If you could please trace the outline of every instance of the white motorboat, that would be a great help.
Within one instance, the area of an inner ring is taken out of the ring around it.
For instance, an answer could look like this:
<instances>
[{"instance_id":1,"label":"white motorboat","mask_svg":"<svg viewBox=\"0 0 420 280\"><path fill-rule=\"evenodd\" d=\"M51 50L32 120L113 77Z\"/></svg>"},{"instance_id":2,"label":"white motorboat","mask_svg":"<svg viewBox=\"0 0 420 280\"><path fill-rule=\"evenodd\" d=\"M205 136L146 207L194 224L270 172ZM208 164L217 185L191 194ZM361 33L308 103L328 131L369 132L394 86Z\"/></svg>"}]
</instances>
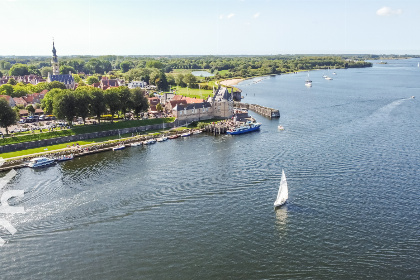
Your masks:
<instances>
[{"instance_id":1,"label":"white motorboat","mask_svg":"<svg viewBox=\"0 0 420 280\"><path fill-rule=\"evenodd\" d=\"M31 159L29 163L28 164L29 167L33 168L44 167L55 163L55 160L50 158L44 157L39 157Z\"/></svg>"}]
</instances>

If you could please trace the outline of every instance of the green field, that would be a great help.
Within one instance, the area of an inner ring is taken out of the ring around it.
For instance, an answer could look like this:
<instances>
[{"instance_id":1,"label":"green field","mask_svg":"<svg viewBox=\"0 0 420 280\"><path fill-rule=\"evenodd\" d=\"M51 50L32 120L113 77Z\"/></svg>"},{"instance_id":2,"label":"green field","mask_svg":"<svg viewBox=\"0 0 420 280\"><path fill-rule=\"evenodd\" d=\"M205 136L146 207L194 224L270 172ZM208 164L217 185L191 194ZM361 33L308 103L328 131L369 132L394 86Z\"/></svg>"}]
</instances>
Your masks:
<instances>
[{"instance_id":1,"label":"green field","mask_svg":"<svg viewBox=\"0 0 420 280\"><path fill-rule=\"evenodd\" d=\"M202 98L207 99L208 97L213 95L213 91L211 90L196 89L184 88L177 86L176 87L172 87L172 90L176 92L173 92L178 95L182 95L188 97L194 98L194 97L198 98Z\"/></svg>"}]
</instances>

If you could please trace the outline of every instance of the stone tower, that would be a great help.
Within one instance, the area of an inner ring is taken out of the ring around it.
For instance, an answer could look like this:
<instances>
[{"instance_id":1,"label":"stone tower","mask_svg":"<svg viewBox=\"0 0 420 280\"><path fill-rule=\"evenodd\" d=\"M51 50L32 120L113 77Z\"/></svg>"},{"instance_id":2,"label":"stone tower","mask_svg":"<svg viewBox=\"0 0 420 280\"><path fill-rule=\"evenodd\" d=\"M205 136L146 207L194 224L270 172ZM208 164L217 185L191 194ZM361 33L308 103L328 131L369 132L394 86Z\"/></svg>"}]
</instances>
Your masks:
<instances>
[{"instance_id":1,"label":"stone tower","mask_svg":"<svg viewBox=\"0 0 420 280\"><path fill-rule=\"evenodd\" d=\"M53 50L52 48L53 56L51 61L52 67L53 76L54 75L59 75L59 66L58 59L56 54L56 50L54 44L54 40L53 43Z\"/></svg>"}]
</instances>

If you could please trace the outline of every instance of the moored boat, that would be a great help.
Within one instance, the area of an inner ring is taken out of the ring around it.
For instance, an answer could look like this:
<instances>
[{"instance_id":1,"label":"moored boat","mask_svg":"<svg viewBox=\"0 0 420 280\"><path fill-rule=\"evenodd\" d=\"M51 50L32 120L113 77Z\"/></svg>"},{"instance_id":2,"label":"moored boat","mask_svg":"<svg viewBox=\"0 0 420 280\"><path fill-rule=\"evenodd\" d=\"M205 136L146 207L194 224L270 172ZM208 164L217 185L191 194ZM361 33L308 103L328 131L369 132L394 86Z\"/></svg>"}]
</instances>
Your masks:
<instances>
[{"instance_id":1,"label":"moored boat","mask_svg":"<svg viewBox=\"0 0 420 280\"><path fill-rule=\"evenodd\" d=\"M191 136L191 132L184 132L186 133L182 133L181 136L182 137L186 137Z\"/></svg>"},{"instance_id":2,"label":"moored boat","mask_svg":"<svg viewBox=\"0 0 420 280\"><path fill-rule=\"evenodd\" d=\"M250 132L259 130L261 125L261 123L255 123L248 121L247 123L243 125L232 129L227 131L227 134L234 135L242 134Z\"/></svg>"},{"instance_id":3,"label":"moored boat","mask_svg":"<svg viewBox=\"0 0 420 280\"><path fill-rule=\"evenodd\" d=\"M114 150L112 151L119 150L125 149L125 145L123 144L119 144L118 146L111 148Z\"/></svg>"},{"instance_id":4,"label":"moored boat","mask_svg":"<svg viewBox=\"0 0 420 280\"><path fill-rule=\"evenodd\" d=\"M50 158L44 157L39 157L31 159L29 163L28 164L29 167L33 168L44 167L55 163L55 160Z\"/></svg>"},{"instance_id":5,"label":"moored boat","mask_svg":"<svg viewBox=\"0 0 420 280\"><path fill-rule=\"evenodd\" d=\"M133 142L135 143L131 143L130 146L132 147L136 146L140 146L143 144L140 142Z\"/></svg>"},{"instance_id":6,"label":"moored boat","mask_svg":"<svg viewBox=\"0 0 420 280\"><path fill-rule=\"evenodd\" d=\"M177 134L173 135L172 135L167 138L169 139L175 139L179 137L179 135Z\"/></svg>"},{"instance_id":7,"label":"moored boat","mask_svg":"<svg viewBox=\"0 0 420 280\"><path fill-rule=\"evenodd\" d=\"M63 155L57 158L56 157L56 161L61 162L61 161L65 161L74 159L74 155L72 154L68 155Z\"/></svg>"}]
</instances>

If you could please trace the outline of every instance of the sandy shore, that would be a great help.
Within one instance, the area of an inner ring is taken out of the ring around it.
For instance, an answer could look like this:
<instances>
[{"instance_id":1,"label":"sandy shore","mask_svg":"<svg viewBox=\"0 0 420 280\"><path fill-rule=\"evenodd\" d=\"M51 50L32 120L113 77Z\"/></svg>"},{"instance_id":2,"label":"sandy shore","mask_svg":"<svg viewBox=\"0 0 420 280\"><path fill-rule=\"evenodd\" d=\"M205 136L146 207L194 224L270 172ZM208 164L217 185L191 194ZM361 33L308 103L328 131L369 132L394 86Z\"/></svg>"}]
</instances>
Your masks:
<instances>
[{"instance_id":1,"label":"sandy shore","mask_svg":"<svg viewBox=\"0 0 420 280\"><path fill-rule=\"evenodd\" d=\"M221 81L220 84L226 86L232 86L236 85L240 82L244 80L245 79L229 79L227 80Z\"/></svg>"}]
</instances>

